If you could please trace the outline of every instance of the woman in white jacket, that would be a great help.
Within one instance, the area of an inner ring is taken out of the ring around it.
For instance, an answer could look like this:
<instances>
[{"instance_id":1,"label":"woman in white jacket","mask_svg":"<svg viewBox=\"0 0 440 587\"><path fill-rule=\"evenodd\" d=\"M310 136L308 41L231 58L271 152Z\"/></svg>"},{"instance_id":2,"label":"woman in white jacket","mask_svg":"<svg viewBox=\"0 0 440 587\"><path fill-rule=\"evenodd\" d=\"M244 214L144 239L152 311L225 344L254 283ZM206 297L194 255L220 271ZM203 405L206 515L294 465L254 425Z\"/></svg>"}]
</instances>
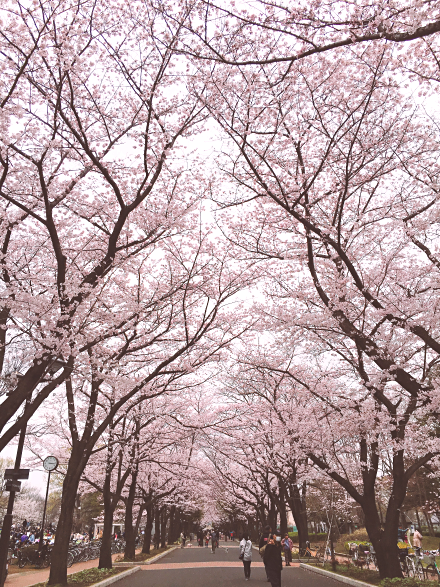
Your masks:
<instances>
[{"instance_id":1,"label":"woman in white jacket","mask_svg":"<svg viewBox=\"0 0 440 587\"><path fill-rule=\"evenodd\" d=\"M247 582L250 578L251 567L252 555L252 542L248 539L248 535L244 534L239 546L240 546L240 558L242 559L244 568L245 579Z\"/></svg>"}]
</instances>

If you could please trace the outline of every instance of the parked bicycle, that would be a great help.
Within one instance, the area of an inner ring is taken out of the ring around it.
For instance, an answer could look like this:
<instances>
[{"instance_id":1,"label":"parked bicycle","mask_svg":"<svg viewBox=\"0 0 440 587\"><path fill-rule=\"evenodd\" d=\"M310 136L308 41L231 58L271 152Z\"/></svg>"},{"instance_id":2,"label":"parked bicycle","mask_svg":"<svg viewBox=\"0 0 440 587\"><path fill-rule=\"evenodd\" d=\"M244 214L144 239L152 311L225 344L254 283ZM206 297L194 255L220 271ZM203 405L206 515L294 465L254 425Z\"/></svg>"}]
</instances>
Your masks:
<instances>
[{"instance_id":1,"label":"parked bicycle","mask_svg":"<svg viewBox=\"0 0 440 587\"><path fill-rule=\"evenodd\" d=\"M21 548L18 552L18 564L19 568L24 568L28 564L33 565L39 568L47 568L50 564L50 550L46 544L42 547L41 552L38 548L38 545L32 546L26 546Z\"/></svg>"},{"instance_id":2,"label":"parked bicycle","mask_svg":"<svg viewBox=\"0 0 440 587\"><path fill-rule=\"evenodd\" d=\"M318 562L323 563L325 562L325 548L323 545L319 545L314 553L311 549L310 541L306 541L306 548L299 548L299 558L310 558L314 559Z\"/></svg>"},{"instance_id":3,"label":"parked bicycle","mask_svg":"<svg viewBox=\"0 0 440 587\"><path fill-rule=\"evenodd\" d=\"M424 574L424 578L428 578L428 572L427 574L428 569L432 569L437 575L438 580L440 583L440 571L437 565L436 560L436 556L438 555L438 551L426 551L420 559L420 565L421 562L425 563L425 567L422 566L422 571Z\"/></svg>"}]
</instances>

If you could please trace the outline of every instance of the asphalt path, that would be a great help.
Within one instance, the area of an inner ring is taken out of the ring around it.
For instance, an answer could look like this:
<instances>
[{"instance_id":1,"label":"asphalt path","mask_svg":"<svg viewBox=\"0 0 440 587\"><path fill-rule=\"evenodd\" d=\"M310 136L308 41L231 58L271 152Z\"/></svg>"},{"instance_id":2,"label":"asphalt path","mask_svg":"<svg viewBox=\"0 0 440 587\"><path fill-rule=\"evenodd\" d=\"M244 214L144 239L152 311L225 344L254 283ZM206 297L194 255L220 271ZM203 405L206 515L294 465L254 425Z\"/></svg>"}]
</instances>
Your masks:
<instances>
[{"instance_id":1,"label":"asphalt path","mask_svg":"<svg viewBox=\"0 0 440 587\"><path fill-rule=\"evenodd\" d=\"M256 587L270 587L267 582L264 568L257 550L253 550L253 560L251 568L251 577L249 582L245 582L242 563L238 558L238 543L221 543L221 547L213 555L210 548L200 548L195 545L175 550L158 561L132 575L113 584L116 587L242 587L249 585ZM335 587L342 586L339 582L302 569L297 566L282 569L282 587Z\"/></svg>"}]
</instances>

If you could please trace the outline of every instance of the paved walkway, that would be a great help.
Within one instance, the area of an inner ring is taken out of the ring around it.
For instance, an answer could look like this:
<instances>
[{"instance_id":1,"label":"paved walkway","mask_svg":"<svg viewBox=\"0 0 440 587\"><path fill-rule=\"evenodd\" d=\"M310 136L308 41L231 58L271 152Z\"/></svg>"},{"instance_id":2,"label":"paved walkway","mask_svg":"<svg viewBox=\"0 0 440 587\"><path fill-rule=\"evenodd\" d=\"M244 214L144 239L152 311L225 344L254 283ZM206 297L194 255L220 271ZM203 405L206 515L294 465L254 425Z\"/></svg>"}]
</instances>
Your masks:
<instances>
[{"instance_id":1,"label":"paved walkway","mask_svg":"<svg viewBox=\"0 0 440 587\"><path fill-rule=\"evenodd\" d=\"M161 559L131 576L114 583L114 587L243 587L248 584L254 587L268 587L263 563L257 551L253 550L253 561L251 567L251 578L249 583L245 582L242 563L238 558L238 543L222 542L215 554L211 554L211 549L194 546L175 550ZM300 568L298 563L282 570L282 587L336 587L341 586L340 582L326 578Z\"/></svg>"},{"instance_id":2,"label":"paved walkway","mask_svg":"<svg viewBox=\"0 0 440 587\"><path fill-rule=\"evenodd\" d=\"M239 553L238 542L221 542L219 547L213 555L210 548L201 548L194 544L183 549L178 548L149 566L144 565L140 571L113 584L117 587L243 587L248 584L244 579L243 567L242 562L238 559ZM282 587L337 587L343 585L339 582L313 573L300 568L298 563L293 563L291 567L283 568L282 577ZM49 576L49 569L9 575L6 581L5 587L29 587L36 583L46 581ZM254 548L249 585L256 587L268 587L263 563L258 553ZM97 566L97 559L83 563L77 563L68 570L69 574ZM113 555L113 560L120 555Z\"/></svg>"}]
</instances>

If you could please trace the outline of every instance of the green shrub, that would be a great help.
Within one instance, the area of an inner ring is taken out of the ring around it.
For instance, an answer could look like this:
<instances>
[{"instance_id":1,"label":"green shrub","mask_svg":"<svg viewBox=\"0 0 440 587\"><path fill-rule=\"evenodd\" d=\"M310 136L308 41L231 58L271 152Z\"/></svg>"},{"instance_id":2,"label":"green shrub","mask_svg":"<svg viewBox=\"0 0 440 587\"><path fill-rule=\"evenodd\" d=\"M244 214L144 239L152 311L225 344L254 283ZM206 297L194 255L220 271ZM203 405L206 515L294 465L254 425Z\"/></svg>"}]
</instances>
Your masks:
<instances>
[{"instance_id":1,"label":"green shrub","mask_svg":"<svg viewBox=\"0 0 440 587\"><path fill-rule=\"evenodd\" d=\"M388 578L384 579L379 583L380 587L432 587L433 583L432 581L423 581L410 577L405 578L394 578L392 579Z\"/></svg>"}]
</instances>

